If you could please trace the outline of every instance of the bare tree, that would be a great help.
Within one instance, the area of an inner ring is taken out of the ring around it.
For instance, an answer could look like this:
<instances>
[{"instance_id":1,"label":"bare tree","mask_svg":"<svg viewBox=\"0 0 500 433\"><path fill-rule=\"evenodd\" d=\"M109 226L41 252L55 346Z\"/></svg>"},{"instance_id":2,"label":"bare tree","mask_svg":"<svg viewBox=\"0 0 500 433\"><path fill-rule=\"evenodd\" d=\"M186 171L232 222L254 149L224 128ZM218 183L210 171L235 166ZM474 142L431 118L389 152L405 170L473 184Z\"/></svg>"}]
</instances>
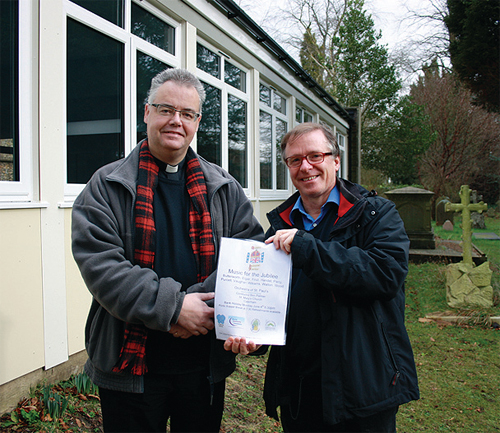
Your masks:
<instances>
[{"instance_id":1,"label":"bare tree","mask_svg":"<svg viewBox=\"0 0 500 433\"><path fill-rule=\"evenodd\" d=\"M422 67L436 61L442 69L449 71L451 67L449 51L449 34L444 21L448 13L447 0L420 0L416 8L416 2L411 3L407 0L402 0L406 9L406 14L399 25L405 28L405 33L410 35L391 50L391 61L397 66L405 80L405 89L418 79L422 72Z\"/></svg>"},{"instance_id":2,"label":"bare tree","mask_svg":"<svg viewBox=\"0 0 500 433\"><path fill-rule=\"evenodd\" d=\"M493 170L490 156L497 154L500 142L500 120L498 116L474 105L471 92L463 87L453 75L448 73L439 73L437 67L428 70L411 91L414 103L423 106L437 137L420 159L419 168L420 180L425 187L435 193L435 197L445 196L456 197L461 184L470 184L477 175Z\"/></svg>"}]
</instances>

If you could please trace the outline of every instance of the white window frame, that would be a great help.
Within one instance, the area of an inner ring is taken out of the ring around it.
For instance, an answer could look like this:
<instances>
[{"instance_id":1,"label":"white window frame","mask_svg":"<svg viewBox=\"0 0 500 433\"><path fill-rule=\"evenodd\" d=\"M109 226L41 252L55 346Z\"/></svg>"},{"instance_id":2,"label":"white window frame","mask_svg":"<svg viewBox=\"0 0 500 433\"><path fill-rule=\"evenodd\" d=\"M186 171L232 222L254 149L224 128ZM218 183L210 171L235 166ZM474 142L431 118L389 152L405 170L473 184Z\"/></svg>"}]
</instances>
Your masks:
<instances>
[{"instance_id":1,"label":"white window frame","mask_svg":"<svg viewBox=\"0 0 500 433\"><path fill-rule=\"evenodd\" d=\"M171 18L145 1L133 1L138 5L143 8L174 28L175 36L175 56L131 33L131 6L132 0L125 0L124 27L118 26L68 0L65 0L65 26L69 17L97 31L122 43L124 47L124 128L124 152L125 158L136 145L137 115L136 105L137 101L136 91L137 65L137 50L173 67L180 67L181 61L181 24ZM65 202L72 202L85 186L84 184L73 184L66 181L64 190ZM64 161L67 162L67 144L64 148ZM64 110L66 117L66 106Z\"/></svg>"},{"instance_id":2,"label":"white window frame","mask_svg":"<svg viewBox=\"0 0 500 433\"><path fill-rule=\"evenodd\" d=\"M250 147L251 126L250 119L251 105L250 90L250 71L230 55L199 37L196 42L201 45L220 56L221 62L220 67L221 77L218 78L198 68L196 69L199 80L205 82L221 91L221 134L222 138L221 149L221 164L222 168L229 172L229 148L228 125L228 96L232 95L243 101L247 104L247 116L246 120L247 134L247 159L246 164L247 182L247 186L243 188L247 196L249 196L253 177L251 170L251 166L252 151ZM245 74L245 93L229 84L224 81L224 66L226 61L242 70Z\"/></svg>"},{"instance_id":3,"label":"white window frame","mask_svg":"<svg viewBox=\"0 0 500 433\"><path fill-rule=\"evenodd\" d=\"M304 118L306 114L310 116L311 116L311 122L314 122L315 116L314 114L309 111L303 106L299 104L296 104L294 119L294 123L295 125L306 122L304 119ZM301 110L301 115L302 119L299 123L296 118L296 112L297 110Z\"/></svg>"},{"instance_id":4,"label":"white window frame","mask_svg":"<svg viewBox=\"0 0 500 433\"><path fill-rule=\"evenodd\" d=\"M346 174L347 170L346 151L346 144L347 140L345 135L342 134L337 131L336 134L336 138L340 151L340 168L338 172L338 176L340 177L344 177L343 175L344 171Z\"/></svg>"},{"instance_id":5,"label":"white window frame","mask_svg":"<svg viewBox=\"0 0 500 433\"><path fill-rule=\"evenodd\" d=\"M283 121L287 124L287 132L291 130L295 119L295 111L294 106L292 103L292 98L288 96L283 92L279 90L273 85L263 80L261 80L259 84L259 120L260 118L260 112L263 111L272 116L272 160L277 161L276 148L276 119ZM286 176L287 188L278 190L277 187L277 167L275 162L272 167L272 189L264 189L260 188L260 180L259 182L260 198L265 199L286 199L290 194L292 184L287 169ZM274 109L274 101L273 96L271 96L271 106L266 105L264 102L260 101L260 85L264 85L272 90L272 95L275 93L284 98L286 105L286 113L284 114ZM260 164L260 139L257 145L259 153L259 166ZM260 132L260 123L259 121L258 128Z\"/></svg>"},{"instance_id":6,"label":"white window frame","mask_svg":"<svg viewBox=\"0 0 500 433\"><path fill-rule=\"evenodd\" d=\"M19 50L18 54L19 68L19 114L19 141L18 145L19 171L19 181L0 181L0 207L9 207L8 203L21 203L26 205L34 201L34 169L35 165L33 159L35 143L33 131L36 117L32 115L34 104L33 98L34 90L34 84L32 80L32 71L34 66L32 62L34 49L33 42L34 30L31 25L32 21L33 8L31 0L19 0L19 27L18 44Z\"/></svg>"}]
</instances>

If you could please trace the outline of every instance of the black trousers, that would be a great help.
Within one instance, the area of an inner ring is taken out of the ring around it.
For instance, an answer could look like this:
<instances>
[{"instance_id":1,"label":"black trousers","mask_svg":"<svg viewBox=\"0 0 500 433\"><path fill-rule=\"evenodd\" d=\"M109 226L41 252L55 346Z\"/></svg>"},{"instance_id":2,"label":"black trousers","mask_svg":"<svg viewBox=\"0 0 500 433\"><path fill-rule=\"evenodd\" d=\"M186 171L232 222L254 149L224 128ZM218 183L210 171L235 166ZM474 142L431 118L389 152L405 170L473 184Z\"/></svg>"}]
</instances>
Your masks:
<instances>
[{"instance_id":1,"label":"black trousers","mask_svg":"<svg viewBox=\"0 0 500 433\"><path fill-rule=\"evenodd\" d=\"M358 417L350 419L334 425L326 424L323 420L323 415L320 378L316 378L313 380L302 380L292 395L290 404L281 405L281 421L284 432L299 432L303 433L330 432L341 432L358 433L362 432L385 433L396 433L396 415L399 407L397 406L368 417Z\"/></svg>"},{"instance_id":2,"label":"black trousers","mask_svg":"<svg viewBox=\"0 0 500 433\"><path fill-rule=\"evenodd\" d=\"M175 375L164 375L146 374L143 394L115 391L99 388L103 420L103 427L105 432L165 432L168 419L170 419L170 432L219 432L224 406L225 380L216 384L211 391L206 372L194 372L194 373Z\"/></svg>"}]
</instances>

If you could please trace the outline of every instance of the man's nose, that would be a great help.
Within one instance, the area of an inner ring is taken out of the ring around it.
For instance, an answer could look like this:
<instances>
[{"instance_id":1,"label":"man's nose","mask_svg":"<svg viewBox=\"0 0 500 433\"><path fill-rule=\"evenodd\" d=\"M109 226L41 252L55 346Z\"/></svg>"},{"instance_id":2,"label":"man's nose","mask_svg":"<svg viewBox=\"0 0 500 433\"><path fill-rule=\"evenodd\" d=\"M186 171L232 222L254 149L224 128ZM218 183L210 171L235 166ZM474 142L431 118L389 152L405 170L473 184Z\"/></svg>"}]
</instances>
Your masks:
<instances>
[{"instance_id":1,"label":"man's nose","mask_svg":"<svg viewBox=\"0 0 500 433\"><path fill-rule=\"evenodd\" d=\"M180 124L182 123L181 120L180 112L176 111L175 110L173 114L170 118L170 122L175 122L176 124Z\"/></svg>"},{"instance_id":2,"label":"man's nose","mask_svg":"<svg viewBox=\"0 0 500 433\"><path fill-rule=\"evenodd\" d=\"M308 159L304 157L301 162L300 169L301 170L308 170L312 168L314 166L307 160Z\"/></svg>"}]
</instances>

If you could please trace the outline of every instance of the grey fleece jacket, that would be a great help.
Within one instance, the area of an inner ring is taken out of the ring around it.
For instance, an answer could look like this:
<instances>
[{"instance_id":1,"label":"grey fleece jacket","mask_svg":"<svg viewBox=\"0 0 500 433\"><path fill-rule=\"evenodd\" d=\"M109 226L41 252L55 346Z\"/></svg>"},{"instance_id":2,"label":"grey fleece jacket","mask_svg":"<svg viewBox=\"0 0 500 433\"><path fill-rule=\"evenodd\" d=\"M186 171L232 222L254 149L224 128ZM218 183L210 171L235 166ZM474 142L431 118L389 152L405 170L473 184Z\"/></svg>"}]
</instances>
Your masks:
<instances>
[{"instance_id":1,"label":"grey fleece jacket","mask_svg":"<svg viewBox=\"0 0 500 433\"><path fill-rule=\"evenodd\" d=\"M97 171L75 201L72 214L72 244L73 254L86 284L93 297L85 331L86 347L89 357L84 369L97 386L128 392L143 392L143 377L111 372L118 359L123 339L125 322L143 324L148 328L167 332L177 321L186 292L210 292L215 290L216 270L216 259L214 261L214 272L203 282L185 289L171 278L159 278L154 271L134 264L134 207L137 187L139 144L127 158L108 164ZM222 169L198 156L205 177L216 248L216 258L221 236L263 241L263 229L253 215L253 207L238 182ZM222 380L234 371L234 354L224 351L221 341L216 340L213 330L210 360L211 379L215 382ZM191 148L187 152L194 154Z\"/></svg>"}]
</instances>

